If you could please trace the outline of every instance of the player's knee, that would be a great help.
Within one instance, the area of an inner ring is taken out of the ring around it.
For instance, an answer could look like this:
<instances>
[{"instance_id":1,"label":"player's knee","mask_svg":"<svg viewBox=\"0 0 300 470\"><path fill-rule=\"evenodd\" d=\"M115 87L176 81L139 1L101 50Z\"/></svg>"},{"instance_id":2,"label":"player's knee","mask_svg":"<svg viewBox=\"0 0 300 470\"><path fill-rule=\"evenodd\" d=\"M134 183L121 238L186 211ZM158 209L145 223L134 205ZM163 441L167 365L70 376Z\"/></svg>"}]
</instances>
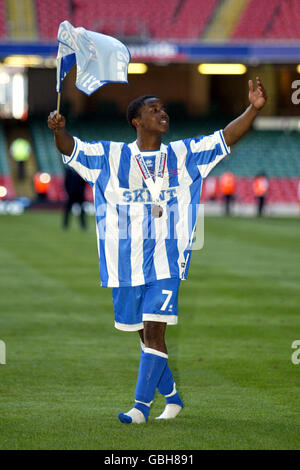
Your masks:
<instances>
[{"instance_id":1,"label":"player's knee","mask_svg":"<svg viewBox=\"0 0 300 470\"><path fill-rule=\"evenodd\" d=\"M164 339L165 333L166 323L158 322L152 322L148 321L144 323L144 342L145 346L154 349L161 351L166 352L165 340Z\"/></svg>"}]
</instances>

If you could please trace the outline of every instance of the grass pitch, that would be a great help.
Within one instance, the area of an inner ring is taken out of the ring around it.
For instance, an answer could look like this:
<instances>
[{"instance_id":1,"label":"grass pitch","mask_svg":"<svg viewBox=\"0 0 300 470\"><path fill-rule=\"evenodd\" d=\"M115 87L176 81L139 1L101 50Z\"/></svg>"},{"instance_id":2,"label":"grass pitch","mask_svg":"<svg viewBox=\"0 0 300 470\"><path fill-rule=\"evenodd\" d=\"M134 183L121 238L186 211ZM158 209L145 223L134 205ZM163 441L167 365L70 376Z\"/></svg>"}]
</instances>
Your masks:
<instances>
[{"instance_id":1,"label":"grass pitch","mask_svg":"<svg viewBox=\"0 0 300 470\"><path fill-rule=\"evenodd\" d=\"M94 220L90 219L88 233L82 233L74 220L70 231L61 231L61 215L57 213L27 213L19 217L1 216L0 249L0 337L7 346L7 364L0 367L0 449L158 449L188 450L199 449L300 449L299 402L300 366L291 362L291 343L300 338L300 282L299 219L205 218L205 248L193 253L188 281L181 283L178 326L168 328L167 339L170 364L185 407L177 419L166 422L153 420L164 408L164 400L157 393L147 425L132 426L119 423L117 416L119 411L126 411L132 406L139 359L138 334L120 332L114 329L111 289L99 288L98 264Z\"/></svg>"}]
</instances>

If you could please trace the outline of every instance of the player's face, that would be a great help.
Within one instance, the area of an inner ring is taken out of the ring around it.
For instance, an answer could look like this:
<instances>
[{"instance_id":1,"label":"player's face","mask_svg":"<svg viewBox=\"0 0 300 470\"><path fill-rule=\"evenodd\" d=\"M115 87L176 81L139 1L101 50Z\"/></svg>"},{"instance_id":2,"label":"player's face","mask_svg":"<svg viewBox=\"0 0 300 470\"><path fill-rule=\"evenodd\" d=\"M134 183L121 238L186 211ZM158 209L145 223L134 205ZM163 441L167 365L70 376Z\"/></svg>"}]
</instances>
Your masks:
<instances>
[{"instance_id":1,"label":"player's face","mask_svg":"<svg viewBox=\"0 0 300 470\"><path fill-rule=\"evenodd\" d=\"M169 128L169 117L162 102L156 98L150 98L146 100L140 111L139 121L139 125L146 130L161 133L166 133Z\"/></svg>"}]
</instances>

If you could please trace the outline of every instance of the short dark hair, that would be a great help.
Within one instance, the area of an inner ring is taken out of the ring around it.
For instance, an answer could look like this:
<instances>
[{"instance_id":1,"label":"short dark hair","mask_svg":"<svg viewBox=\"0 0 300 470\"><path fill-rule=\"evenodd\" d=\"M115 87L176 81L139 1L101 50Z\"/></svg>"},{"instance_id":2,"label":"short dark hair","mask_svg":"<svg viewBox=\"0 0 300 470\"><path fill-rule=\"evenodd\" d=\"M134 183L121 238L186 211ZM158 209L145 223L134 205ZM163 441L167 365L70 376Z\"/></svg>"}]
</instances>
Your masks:
<instances>
[{"instance_id":1,"label":"short dark hair","mask_svg":"<svg viewBox=\"0 0 300 470\"><path fill-rule=\"evenodd\" d=\"M135 129L135 127L132 123L133 119L139 116L141 107L144 105L146 100L149 99L154 98L158 99L157 96L153 95L143 95L133 100L128 106L126 116L127 114L127 120L130 126Z\"/></svg>"}]
</instances>

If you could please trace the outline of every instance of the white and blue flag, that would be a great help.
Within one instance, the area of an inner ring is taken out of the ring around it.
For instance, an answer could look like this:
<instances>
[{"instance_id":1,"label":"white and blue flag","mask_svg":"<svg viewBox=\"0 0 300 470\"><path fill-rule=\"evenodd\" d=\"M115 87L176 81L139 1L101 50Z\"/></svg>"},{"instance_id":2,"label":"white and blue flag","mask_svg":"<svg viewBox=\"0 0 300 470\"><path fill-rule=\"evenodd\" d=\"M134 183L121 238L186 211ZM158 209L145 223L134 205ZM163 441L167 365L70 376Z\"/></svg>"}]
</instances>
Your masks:
<instances>
[{"instance_id":1,"label":"white and blue flag","mask_svg":"<svg viewBox=\"0 0 300 470\"><path fill-rule=\"evenodd\" d=\"M60 24L58 32L58 40L59 44L57 58L57 92L61 92L62 81L75 64L77 65L76 87L85 94L90 95L105 84L112 82L128 83L128 67L130 60L130 53L126 46L121 42L113 37L87 30L82 27L73 27L67 20Z\"/></svg>"},{"instance_id":2,"label":"white and blue flag","mask_svg":"<svg viewBox=\"0 0 300 470\"><path fill-rule=\"evenodd\" d=\"M121 142L101 141L88 143L74 137L75 145L71 156L62 155L64 163L69 165L91 185L94 197L101 285L107 287L138 286L160 279L171 278L186 279L189 266L193 238L199 210L202 183L209 173L230 151L225 142L221 129L211 135L181 140L164 145L156 151L140 152L135 142L129 145ZM159 197L159 204L163 210L163 214L160 218L153 217L152 211L154 200L141 171L135 149L140 153L155 183L159 177L162 155L166 155L165 167Z\"/></svg>"}]
</instances>

